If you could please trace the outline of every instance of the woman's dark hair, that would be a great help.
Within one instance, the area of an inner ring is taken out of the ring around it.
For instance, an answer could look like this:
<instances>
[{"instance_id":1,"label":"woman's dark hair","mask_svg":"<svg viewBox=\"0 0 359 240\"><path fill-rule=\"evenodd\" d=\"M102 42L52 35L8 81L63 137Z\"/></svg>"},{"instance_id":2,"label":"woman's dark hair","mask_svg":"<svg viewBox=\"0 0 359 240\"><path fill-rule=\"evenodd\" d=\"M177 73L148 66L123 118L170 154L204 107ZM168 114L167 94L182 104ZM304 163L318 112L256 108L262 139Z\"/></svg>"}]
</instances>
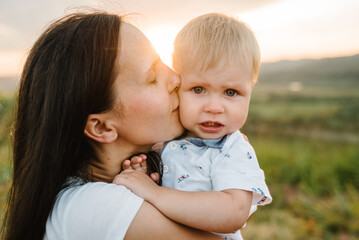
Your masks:
<instances>
[{"instance_id":1,"label":"woman's dark hair","mask_svg":"<svg viewBox=\"0 0 359 240\"><path fill-rule=\"evenodd\" d=\"M77 176L90 181L87 167L91 158L95 157L93 148L83 133L89 114L103 112L112 108L114 104L113 86L118 69L115 65L119 43L119 34L121 19L118 15L112 15L102 12L94 13L79 13L71 14L53 23L40 37L34 45L29 54L21 77L14 134L13 149L13 179L8 200L7 210L2 229L2 239L30 240L43 239L45 231L46 222L56 200L56 196L63 187L69 177Z\"/></svg>"}]
</instances>

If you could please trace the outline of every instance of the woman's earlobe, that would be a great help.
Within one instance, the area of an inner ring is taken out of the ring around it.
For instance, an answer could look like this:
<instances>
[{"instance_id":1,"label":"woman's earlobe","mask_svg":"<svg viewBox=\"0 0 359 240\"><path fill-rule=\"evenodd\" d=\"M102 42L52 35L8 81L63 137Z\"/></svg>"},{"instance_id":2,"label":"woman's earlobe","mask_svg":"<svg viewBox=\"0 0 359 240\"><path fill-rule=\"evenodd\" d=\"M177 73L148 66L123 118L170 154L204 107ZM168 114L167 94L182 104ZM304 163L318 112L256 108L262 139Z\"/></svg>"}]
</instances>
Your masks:
<instances>
[{"instance_id":1,"label":"woman's earlobe","mask_svg":"<svg viewBox=\"0 0 359 240\"><path fill-rule=\"evenodd\" d=\"M104 118L105 117L100 114L92 114L88 116L88 117L84 131L84 134L88 137L98 142L103 143L110 143L116 140L118 136L118 134L115 127L111 124L111 120L108 120Z\"/></svg>"}]
</instances>

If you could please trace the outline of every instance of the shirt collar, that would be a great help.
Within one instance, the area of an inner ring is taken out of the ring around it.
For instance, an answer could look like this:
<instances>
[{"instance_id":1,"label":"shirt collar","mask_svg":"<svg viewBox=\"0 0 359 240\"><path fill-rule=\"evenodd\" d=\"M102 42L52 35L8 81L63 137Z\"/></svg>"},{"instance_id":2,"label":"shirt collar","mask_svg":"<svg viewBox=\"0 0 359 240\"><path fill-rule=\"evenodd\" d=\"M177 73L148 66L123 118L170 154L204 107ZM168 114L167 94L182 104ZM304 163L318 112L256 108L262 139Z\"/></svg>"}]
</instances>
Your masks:
<instances>
[{"instance_id":1,"label":"shirt collar","mask_svg":"<svg viewBox=\"0 0 359 240\"><path fill-rule=\"evenodd\" d=\"M212 148L216 148L221 149L226 141L227 134L225 136L218 139L210 139L192 138L188 138L184 139L191 143L199 147L204 147L206 146Z\"/></svg>"}]
</instances>

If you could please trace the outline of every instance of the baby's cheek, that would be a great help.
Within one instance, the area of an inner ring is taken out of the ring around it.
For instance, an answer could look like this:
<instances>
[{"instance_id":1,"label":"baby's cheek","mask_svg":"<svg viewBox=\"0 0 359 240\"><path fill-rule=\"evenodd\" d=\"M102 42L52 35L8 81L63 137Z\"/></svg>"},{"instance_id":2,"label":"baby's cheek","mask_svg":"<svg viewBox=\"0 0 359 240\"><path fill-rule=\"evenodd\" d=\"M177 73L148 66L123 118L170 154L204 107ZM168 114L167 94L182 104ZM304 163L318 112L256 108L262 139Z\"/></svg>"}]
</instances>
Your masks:
<instances>
[{"instance_id":1,"label":"baby's cheek","mask_svg":"<svg viewBox=\"0 0 359 240\"><path fill-rule=\"evenodd\" d=\"M185 122L185 114L181 109L181 107L179 113L179 118L182 125L184 126Z\"/></svg>"},{"instance_id":2,"label":"baby's cheek","mask_svg":"<svg viewBox=\"0 0 359 240\"><path fill-rule=\"evenodd\" d=\"M188 127L188 121L187 112L185 110L181 110L181 107L179 113L179 118L181 123L183 127L187 129Z\"/></svg>"},{"instance_id":3,"label":"baby's cheek","mask_svg":"<svg viewBox=\"0 0 359 240\"><path fill-rule=\"evenodd\" d=\"M183 127L187 130L191 132L195 132L195 121L192 119L186 118L182 118L182 119L181 121L181 117L180 120Z\"/></svg>"}]
</instances>

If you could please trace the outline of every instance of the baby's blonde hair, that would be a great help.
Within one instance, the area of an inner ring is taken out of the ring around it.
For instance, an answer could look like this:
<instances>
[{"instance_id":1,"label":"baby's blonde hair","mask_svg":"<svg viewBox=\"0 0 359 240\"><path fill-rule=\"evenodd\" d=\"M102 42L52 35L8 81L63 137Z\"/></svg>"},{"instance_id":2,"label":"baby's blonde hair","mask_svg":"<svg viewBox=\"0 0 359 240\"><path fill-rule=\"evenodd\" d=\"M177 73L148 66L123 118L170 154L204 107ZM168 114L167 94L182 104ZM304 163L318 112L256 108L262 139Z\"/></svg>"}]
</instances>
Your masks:
<instances>
[{"instance_id":1,"label":"baby's blonde hair","mask_svg":"<svg viewBox=\"0 0 359 240\"><path fill-rule=\"evenodd\" d=\"M178 34L174 42L173 63L174 69L179 72L190 69L195 66L200 66L201 70L206 70L218 66L219 62L223 60L222 64L235 63L242 64L252 70L253 82L256 82L260 65L260 49L254 34L250 28L245 23L234 18L220 13L210 13L195 18L185 25Z\"/></svg>"}]
</instances>

